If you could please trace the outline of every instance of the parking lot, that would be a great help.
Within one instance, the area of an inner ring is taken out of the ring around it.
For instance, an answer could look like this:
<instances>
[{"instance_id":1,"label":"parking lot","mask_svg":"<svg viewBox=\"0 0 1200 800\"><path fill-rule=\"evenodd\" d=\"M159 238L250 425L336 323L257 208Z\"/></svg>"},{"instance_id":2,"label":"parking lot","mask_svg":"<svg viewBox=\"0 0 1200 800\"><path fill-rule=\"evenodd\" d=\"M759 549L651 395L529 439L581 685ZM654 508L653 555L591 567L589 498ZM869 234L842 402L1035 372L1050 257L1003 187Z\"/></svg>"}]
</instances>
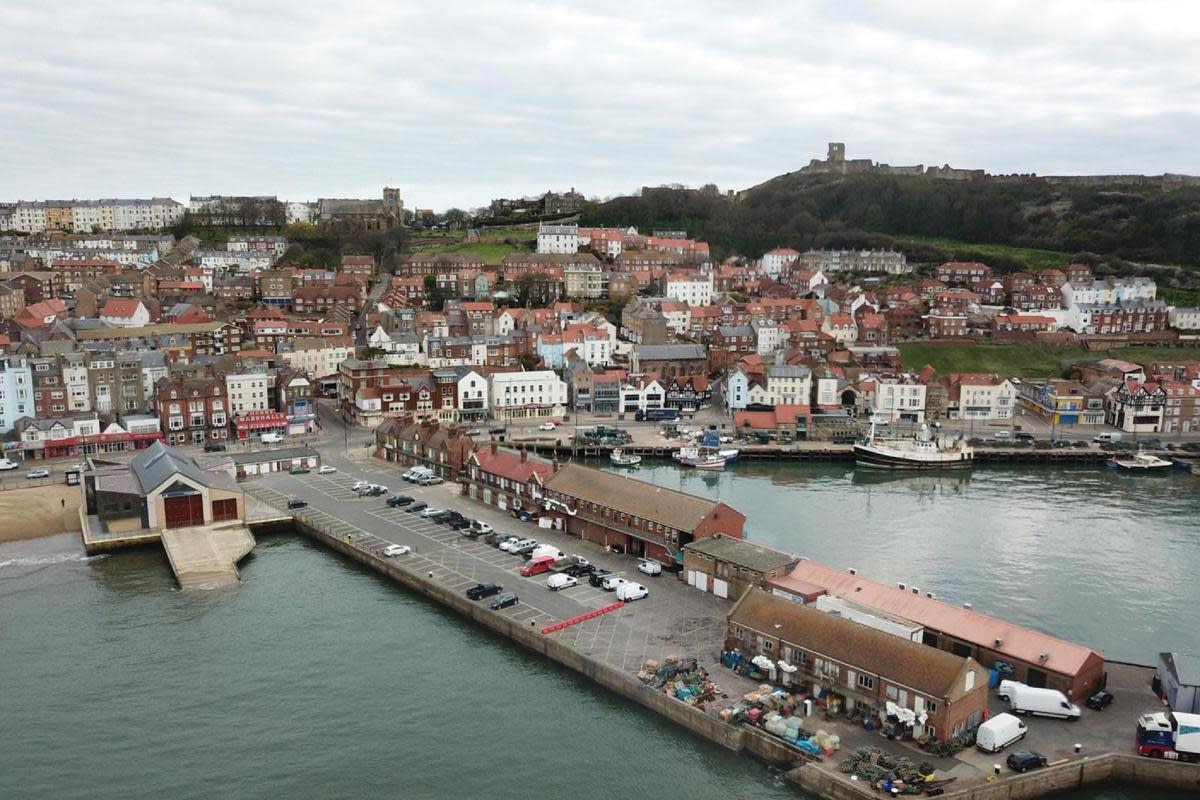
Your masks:
<instances>
[{"instance_id":1,"label":"parking lot","mask_svg":"<svg viewBox=\"0 0 1200 800\"><path fill-rule=\"evenodd\" d=\"M357 479L389 486L390 494L404 494L438 508L456 510L466 516L492 525L497 531L529 537L556 546L565 553L581 555L592 564L647 587L649 595L618 610L549 634L599 659L632 673L647 659L661 659L668 654L694 655L710 666L716 664L724 639L728 602L691 588L667 572L654 578L638 572L636 558L604 552L604 548L554 530L519 521L505 513L461 496L458 484L419 487L401 480L399 466L380 462L344 462L335 457L326 461L342 468L332 475L275 473L242 485L248 493L282 510L292 497L306 500L309 506L294 512L339 536L350 536L369 549L382 549L391 544L408 545L414 552L397 558L409 559L451 589L462 592L479 582L495 582L519 596L518 604L498 612L540 628L615 603L615 594L589 585L585 578L578 586L554 592L545 587L548 573L527 577L518 574L525 558L499 550L480 539L470 539L452 528L398 508L388 508L385 496L359 497L351 488ZM752 684L730 673L718 673L719 680L731 695L748 691Z\"/></svg>"}]
</instances>

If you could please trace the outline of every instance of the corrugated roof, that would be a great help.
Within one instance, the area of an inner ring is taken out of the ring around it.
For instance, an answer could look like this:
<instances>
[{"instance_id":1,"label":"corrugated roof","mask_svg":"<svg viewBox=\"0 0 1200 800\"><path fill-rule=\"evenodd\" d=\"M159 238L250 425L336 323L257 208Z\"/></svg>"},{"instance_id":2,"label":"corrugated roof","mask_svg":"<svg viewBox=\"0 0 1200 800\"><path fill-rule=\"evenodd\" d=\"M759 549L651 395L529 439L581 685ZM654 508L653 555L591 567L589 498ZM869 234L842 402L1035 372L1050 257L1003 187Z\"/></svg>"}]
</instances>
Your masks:
<instances>
[{"instance_id":1,"label":"corrugated roof","mask_svg":"<svg viewBox=\"0 0 1200 800\"><path fill-rule=\"evenodd\" d=\"M685 545L684 549L693 551L715 559L761 572L765 572L791 563L796 558L790 554L740 539L719 534L715 536L701 538Z\"/></svg>"},{"instance_id":2,"label":"corrugated roof","mask_svg":"<svg viewBox=\"0 0 1200 800\"><path fill-rule=\"evenodd\" d=\"M750 628L846 664L877 675L934 697L956 699L965 693L965 683L958 679L968 666L968 661L951 653L921 644L776 596L757 588L751 588L742 596L728 617L732 624ZM976 685L982 685L983 677L978 675ZM982 666L975 666L982 674Z\"/></svg>"},{"instance_id":3,"label":"corrugated roof","mask_svg":"<svg viewBox=\"0 0 1200 800\"><path fill-rule=\"evenodd\" d=\"M211 484L210 477L200 470L193 460L178 450L167 446L157 440L154 444L138 453L131 461L131 467L137 479L143 494L149 493L173 475L180 474L205 487Z\"/></svg>"},{"instance_id":4,"label":"corrugated roof","mask_svg":"<svg viewBox=\"0 0 1200 800\"><path fill-rule=\"evenodd\" d=\"M683 531L692 531L709 516L729 515L731 527L739 531L745 519L742 515L722 503L657 486L621 475L573 464L562 467L546 484L549 489L580 500L597 504Z\"/></svg>"},{"instance_id":5,"label":"corrugated roof","mask_svg":"<svg viewBox=\"0 0 1200 800\"><path fill-rule=\"evenodd\" d=\"M888 585L802 558L787 576L769 580L771 584L787 590L790 580L796 579L825 588L828 592L918 623L926 627L1026 663L1041 664L1045 669L1066 675L1074 675L1081 671L1091 658L1100 658L1098 653L1086 647L1058 639L1043 633ZM1040 660L1043 653L1049 655L1045 661Z\"/></svg>"},{"instance_id":6,"label":"corrugated roof","mask_svg":"<svg viewBox=\"0 0 1200 800\"><path fill-rule=\"evenodd\" d=\"M1200 686L1200 655L1193 655L1167 652L1161 654L1161 659L1171 670L1181 684L1189 686Z\"/></svg>"}]
</instances>

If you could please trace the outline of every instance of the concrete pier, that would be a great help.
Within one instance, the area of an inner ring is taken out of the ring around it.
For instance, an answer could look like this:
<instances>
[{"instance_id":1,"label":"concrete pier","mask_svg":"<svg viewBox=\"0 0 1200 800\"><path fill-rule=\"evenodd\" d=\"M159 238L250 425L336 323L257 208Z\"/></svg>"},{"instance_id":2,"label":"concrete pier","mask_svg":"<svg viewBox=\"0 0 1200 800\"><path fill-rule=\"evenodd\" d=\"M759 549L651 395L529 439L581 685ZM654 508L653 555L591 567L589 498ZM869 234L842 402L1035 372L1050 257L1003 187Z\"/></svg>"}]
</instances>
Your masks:
<instances>
[{"instance_id":1,"label":"concrete pier","mask_svg":"<svg viewBox=\"0 0 1200 800\"><path fill-rule=\"evenodd\" d=\"M208 526L174 529L163 532L161 540L173 570L182 589L209 588L238 584L240 579L236 565L252 551L255 545L255 540L249 529L241 524L227 526Z\"/></svg>"}]
</instances>

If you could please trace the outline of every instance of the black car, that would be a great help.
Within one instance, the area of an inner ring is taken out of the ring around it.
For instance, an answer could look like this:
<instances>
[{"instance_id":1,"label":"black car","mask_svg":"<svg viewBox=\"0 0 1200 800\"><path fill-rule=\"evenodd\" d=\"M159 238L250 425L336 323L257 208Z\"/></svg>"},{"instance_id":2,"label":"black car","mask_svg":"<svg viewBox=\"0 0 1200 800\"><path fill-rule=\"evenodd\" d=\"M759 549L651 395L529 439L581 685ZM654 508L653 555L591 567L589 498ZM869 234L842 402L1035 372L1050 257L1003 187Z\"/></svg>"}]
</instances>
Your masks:
<instances>
[{"instance_id":1,"label":"black car","mask_svg":"<svg viewBox=\"0 0 1200 800\"><path fill-rule=\"evenodd\" d=\"M486 535L484 542L494 547L498 547L502 542L511 537L511 535L497 531L494 531Z\"/></svg>"},{"instance_id":2,"label":"black car","mask_svg":"<svg viewBox=\"0 0 1200 800\"><path fill-rule=\"evenodd\" d=\"M591 586L599 588L601 585L604 578L612 574L611 570L601 569L595 569L589 576L588 580Z\"/></svg>"},{"instance_id":3,"label":"black car","mask_svg":"<svg viewBox=\"0 0 1200 800\"><path fill-rule=\"evenodd\" d=\"M506 433L506 427L502 426L497 426L489 429L488 433L491 434L497 435Z\"/></svg>"},{"instance_id":4,"label":"black car","mask_svg":"<svg viewBox=\"0 0 1200 800\"><path fill-rule=\"evenodd\" d=\"M1023 773L1031 769L1045 767L1047 763L1046 757L1034 751L1028 750L1016 750L1007 757L1006 762L1009 767L1015 771Z\"/></svg>"},{"instance_id":5,"label":"black car","mask_svg":"<svg viewBox=\"0 0 1200 800\"><path fill-rule=\"evenodd\" d=\"M1114 695L1104 690L1099 690L1087 698L1086 705L1095 710L1103 710L1112 703L1114 699Z\"/></svg>"},{"instance_id":6,"label":"black car","mask_svg":"<svg viewBox=\"0 0 1200 800\"><path fill-rule=\"evenodd\" d=\"M1028 432L1021 431L1014 434L1014 439L1017 441L1026 441L1031 442L1035 441L1035 436Z\"/></svg>"},{"instance_id":7,"label":"black car","mask_svg":"<svg viewBox=\"0 0 1200 800\"><path fill-rule=\"evenodd\" d=\"M518 602L518 596L513 593L505 593L497 596L488 603L488 607L493 610L499 610L514 605Z\"/></svg>"},{"instance_id":8,"label":"black car","mask_svg":"<svg viewBox=\"0 0 1200 800\"><path fill-rule=\"evenodd\" d=\"M465 519L463 515L459 512L455 510L448 510L448 521L453 524Z\"/></svg>"},{"instance_id":9,"label":"black car","mask_svg":"<svg viewBox=\"0 0 1200 800\"><path fill-rule=\"evenodd\" d=\"M575 564L567 568L564 573L571 577L580 578L591 574L597 570L593 564Z\"/></svg>"},{"instance_id":10,"label":"black car","mask_svg":"<svg viewBox=\"0 0 1200 800\"><path fill-rule=\"evenodd\" d=\"M413 498L408 496L400 495L389 497L386 502L389 507L399 507L407 505L413 502Z\"/></svg>"},{"instance_id":11,"label":"black car","mask_svg":"<svg viewBox=\"0 0 1200 800\"><path fill-rule=\"evenodd\" d=\"M470 520L466 518L460 517L456 519L452 517L449 522L450 526L454 529L462 531L463 530L469 530L470 526ZM478 537L478 534L474 535Z\"/></svg>"},{"instance_id":12,"label":"black car","mask_svg":"<svg viewBox=\"0 0 1200 800\"><path fill-rule=\"evenodd\" d=\"M416 501L405 508L405 513L411 513L416 512L428 507L428 504L422 501Z\"/></svg>"},{"instance_id":13,"label":"black car","mask_svg":"<svg viewBox=\"0 0 1200 800\"><path fill-rule=\"evenodd\" d=\"M434 522L440 524L447 523L450 518L450 511L442 511L428 518Z\"/></svg>"},{"instance_id":14,"label":"black car","mask_svg":"<svg viewBox=\"0 0 1200 800\"><path fill-rule=\"evenodd\" d=\"M224 452L226 448L225 444L214 442L204 444L204 452Z\"/></svg>"},{"instance_id":15,"label":"black car","mask_svg":"<svg viewBox=\"0 0 1200 800\"><path fill-rule=\"evenodd\" d=\"M305 500L297 498L288 499L287 506L288 509L296 509L305 507L309 504Z\"/></svg>"},{"instance_id":16,"label":"black car","mask_svg":"<svg viewBox=\"0 0 1200 800\"><path fill-rule=\"evenodd\" d=\"M479 583L465 591L468 599L476 601L498 594L503 591L503 587L495 583Z\"/></svg>"},{"instance_id":17,"label":"black car","mask_svg":"<svg viewBox=\"0 0 1200 800\"><path fill-rule=\"evenodd\" d=\"M458 529L463 536L470 539L478 539L481 535L478 531L474 530L467 525L458 524L452 526Z\"/></svg>"}]
</instances>

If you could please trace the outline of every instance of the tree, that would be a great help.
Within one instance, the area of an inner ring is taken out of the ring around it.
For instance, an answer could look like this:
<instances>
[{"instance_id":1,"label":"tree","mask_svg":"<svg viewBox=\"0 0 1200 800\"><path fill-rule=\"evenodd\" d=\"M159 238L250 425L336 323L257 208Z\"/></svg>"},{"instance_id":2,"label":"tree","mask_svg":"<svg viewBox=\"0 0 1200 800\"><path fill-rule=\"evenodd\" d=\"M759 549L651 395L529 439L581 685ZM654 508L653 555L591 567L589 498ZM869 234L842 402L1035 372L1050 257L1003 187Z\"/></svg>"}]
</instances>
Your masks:
<instances>
[{"instance_id":1,"label":"tree","mask_svg":"<svg viewBox=\"0 0 1200 800\"><path fill-rule=\"evenodd\" d=\"M456 230L466 226L470 220L470 215L464 210L457 208L452 208L445 211L444 218L447 226Z\"/></svg>"},{"instance_id":2,"label":"tree","mask_svg":"<svg viewBox=\"0 0 1200 800\"><path fill-rule=\"evenodd\" d=\"M308 222L302 221L296 221L286 226L283 231L285 238L289 240L302 240L313 239L318 236L318 230L315 226Z\"/></svg>"},{"instance_id":3,"label":"tree","mask_svg":"<svg viewBox=\"0 0 1200 800\"><path fill-rule=\"evenodd\" d=\"M526 353L519 356L518 360L522 367L527 371L533 371L540 363L540 358L536 354Z\"/></svg>"}]
</instances>

